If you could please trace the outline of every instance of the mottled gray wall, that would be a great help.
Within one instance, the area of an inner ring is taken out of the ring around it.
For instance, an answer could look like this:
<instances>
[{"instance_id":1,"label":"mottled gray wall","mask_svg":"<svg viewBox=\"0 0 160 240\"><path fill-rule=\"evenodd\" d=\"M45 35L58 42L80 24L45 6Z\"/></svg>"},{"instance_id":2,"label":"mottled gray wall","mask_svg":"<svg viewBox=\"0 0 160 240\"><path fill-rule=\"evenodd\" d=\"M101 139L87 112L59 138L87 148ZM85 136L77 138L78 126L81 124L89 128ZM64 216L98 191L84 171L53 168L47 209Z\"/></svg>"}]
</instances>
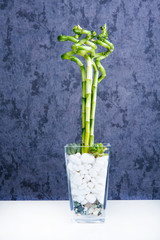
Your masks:
<instances>
[{"instance_id":1,"label":"mottled gray wall","mask_svg":"<svg viewBox=\"0 0 160 240\"><path fill-rule=\"evenodd\" d=\"M57 42L57 36L62 33L71 35L73 27L78 24L87 29L97 31L105 22L109 30L109 39L115 44L115 50L108 58L102 61L107 73L106 79L99 84L95 128L95 141L110 142L112 146L109 195L109 199L160 199L160 5L158 0L140 0L130 1L96 0L92 1L84 0L36 0L4 0L0 0L0 199L68 199L63 147L67 143L81 141L81 75L79 67L73 62L61 60L60 55L70 49L70 43L63 43Z\"/></svg>"}]
</instances>

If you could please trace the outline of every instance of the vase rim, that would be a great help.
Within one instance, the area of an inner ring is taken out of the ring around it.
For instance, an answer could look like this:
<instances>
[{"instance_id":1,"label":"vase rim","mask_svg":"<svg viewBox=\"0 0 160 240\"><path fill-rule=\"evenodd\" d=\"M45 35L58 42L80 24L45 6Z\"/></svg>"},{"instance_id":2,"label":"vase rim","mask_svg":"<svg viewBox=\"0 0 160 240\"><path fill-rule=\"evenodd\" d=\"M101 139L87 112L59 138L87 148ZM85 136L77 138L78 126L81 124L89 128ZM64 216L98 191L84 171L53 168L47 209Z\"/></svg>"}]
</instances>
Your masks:
<instances>
[{"instance_id":1,"label":"vase rim","mask_svg":"<svg viewBox=\"0 0 160 240\"><path fill-rule=\"evenodd\" d=\"M106 147L111 148L111 144L109 143L103 143L102 141L102 144ZM64 146L65 148L69 146L69 144L67 144ZM87 147L85 146L79 146L79 147L83 148L81 147ZM72 146L73 148L76 147L77 149L77 146ZM89 147L91 147L90 145Z\"/></svg>"}]
</instances>

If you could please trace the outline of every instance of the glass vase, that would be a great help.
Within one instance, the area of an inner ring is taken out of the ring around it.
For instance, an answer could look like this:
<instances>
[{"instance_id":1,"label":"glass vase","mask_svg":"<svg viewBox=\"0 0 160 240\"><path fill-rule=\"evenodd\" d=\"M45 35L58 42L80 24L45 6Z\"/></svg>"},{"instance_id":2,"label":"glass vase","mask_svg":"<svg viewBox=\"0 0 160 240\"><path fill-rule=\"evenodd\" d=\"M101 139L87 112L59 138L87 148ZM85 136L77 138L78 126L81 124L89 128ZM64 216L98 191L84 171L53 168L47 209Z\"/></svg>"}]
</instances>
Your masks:
<instances>
[{"instance_id":1,"label":"glass vase","mask_svg":"<svg viewBox=\"0 0 160 240\"><path fill-rule=\"evenodd\" d=\"M85 153L85 147L81 146L76 146L70 144L65 146L65 160L67 173L68 185L69 198L70 202L70 207L73 221L80 222L90 223L99 222L105 222L105 217L106 203L108 195L109 172L110 158L110 151L111 147L110 144L103 144L106 148L104 153L97 156L93 153L93 154L89 153Z\"/></svg>"}]
</instances>

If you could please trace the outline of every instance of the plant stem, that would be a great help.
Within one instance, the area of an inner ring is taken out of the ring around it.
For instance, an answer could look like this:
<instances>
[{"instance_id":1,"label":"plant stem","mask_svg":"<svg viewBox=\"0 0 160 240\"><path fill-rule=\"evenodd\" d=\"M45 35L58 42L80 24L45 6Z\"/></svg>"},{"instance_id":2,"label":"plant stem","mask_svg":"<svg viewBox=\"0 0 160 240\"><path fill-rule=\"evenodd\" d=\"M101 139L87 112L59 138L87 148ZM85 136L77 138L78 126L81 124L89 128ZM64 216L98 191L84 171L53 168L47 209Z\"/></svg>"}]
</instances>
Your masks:
<instances>
[{"instance_id":1,"label":"plant stem","mask_svg":"<svg viewBox=\"0 0 160 240\"><path fill-rule=\"evenodd\" d=\"M71 41L77 43L80 41L78 40L73 36L69 36L61 35L59 36L58 37L58 41Z\"/></svg>"},{"instance_id":2,"label":"plant stem","mask_svg":"<svg viewBox=\"0 0 160 240\"><path fill-rule=\"evenodd\" d=\"M71 52L68 52L62 55L62 59L65 59L70 60L75 62L80 66L82 77L82 145L85 145L85 127L86 111L86 78L85 67L83 63L77 58L73 56L74 52L73 51L69 51Z\"/></svg>"},{"instance_id":3,"label":"plant stem","mask_svg":"<svg viewBox=\"0 0 160 240\"><path fill-rule=\"evenodd\" d=\"M97 90L98 80L99 72L97 67L93 60L92 61L93 67L95 72L94 73L94 80L92 86L92 92L91 107L90 125L90 140L89 144L91 147L94 143L94 132L95 116L96 104L97 94Z\"/></svg>"},{"instance_id":4,"label":"plant stem","mask_svg":"<svg viewBox=\"0 0 160 240\"><path fill-rule=\"evenodd\" d=\"M86 111L86 76L84 64L81 68L82 78L82 145L85 145L85 131L86 133L85 127Z\"/></svg>"},{"instance_id":5,"label":"plant stem","mask_svg":"<svg viewBox=\"0 0 160 240\"><path fill-rule=\"evenodd\" d=\"M77 35L73 36L68 36L62 35L58 36L58 41L70 41L75 43L72 46L72 51L65 53L60 57L63 59L67 59L76 62L80 66L82 77L82 146L84 146L81 153L88 152L88 147L94 144L94 135L95 113L96 108L97 90L97 85L105 78L106 74L105 70L100 61L108 56L114 49L113 44L108 41L108 33L106 27L106 23L101 28L102 32L96 38L96 32L92 31L84 30L78 25L73 28L73 32ZM75 54L82 56L86 59L87 65L87 74L86 74L84 65L78 58L73 56ZM105 52L95 53L97 46L95 45L100 45L108 50ZM82 34L86 34L85 38L81 39L80 38ZM92 85L93 71L94 67L94 79ZM101 74L99 77L99 71L100 70Z\"/></svg>"},{"instance_id":6,"label":"plant stem","mask_svg":"<svg viewBox=\"0 0 160 240\"><path fill-rule=\"evenodd\" d=\"M92 82L93 70L92 61L89 55L87 55L86 53L85 58L87 62L87 69L86 86L86 121L85 125L86 129L85 136L85 152L87 152L89 147L90 131L90 121L91 105L91 94Z\"/></svg>"},{"instance_id":7,"label":"plant stem","mask_svg":"<svg viewBox=\"0 0 160 240\"><path fill-rule=\"evenodd\" d=\"M97 59L95 61L96 66L98 67L101 72L101 75L98 79L98 84L106 77L106 73L105 69L100 62L100 60L102 60L106 58L106 57L112 52L108 51L104 53L100 56L100 53L98 58L97 56Z\"/></svg>"}]
</instances>

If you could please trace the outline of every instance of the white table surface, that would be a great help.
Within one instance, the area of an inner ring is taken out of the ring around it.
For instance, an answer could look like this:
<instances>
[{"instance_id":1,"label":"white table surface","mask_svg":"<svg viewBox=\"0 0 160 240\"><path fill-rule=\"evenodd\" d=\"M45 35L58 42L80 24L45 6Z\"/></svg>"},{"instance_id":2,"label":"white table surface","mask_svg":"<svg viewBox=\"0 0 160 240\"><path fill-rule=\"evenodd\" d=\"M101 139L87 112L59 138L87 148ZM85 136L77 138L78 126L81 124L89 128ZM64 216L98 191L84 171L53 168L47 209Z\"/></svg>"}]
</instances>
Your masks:
<instances>
[{"instance_id":1,"label":"white table surface","mask_svg":"<svg viewBox=\"0 0 160 240\"><path fill-rule=\"evenodd\" d=\"M160 200L145 200L127 201L125 200L117 201L109 200L107 206L106 219L105 223L92 224L76 223L72 222L70 218L69 201L0 201L0 240L66 240L80 240L78 239L87 240L160 240Z\"/></svg>"}]
</instances>

